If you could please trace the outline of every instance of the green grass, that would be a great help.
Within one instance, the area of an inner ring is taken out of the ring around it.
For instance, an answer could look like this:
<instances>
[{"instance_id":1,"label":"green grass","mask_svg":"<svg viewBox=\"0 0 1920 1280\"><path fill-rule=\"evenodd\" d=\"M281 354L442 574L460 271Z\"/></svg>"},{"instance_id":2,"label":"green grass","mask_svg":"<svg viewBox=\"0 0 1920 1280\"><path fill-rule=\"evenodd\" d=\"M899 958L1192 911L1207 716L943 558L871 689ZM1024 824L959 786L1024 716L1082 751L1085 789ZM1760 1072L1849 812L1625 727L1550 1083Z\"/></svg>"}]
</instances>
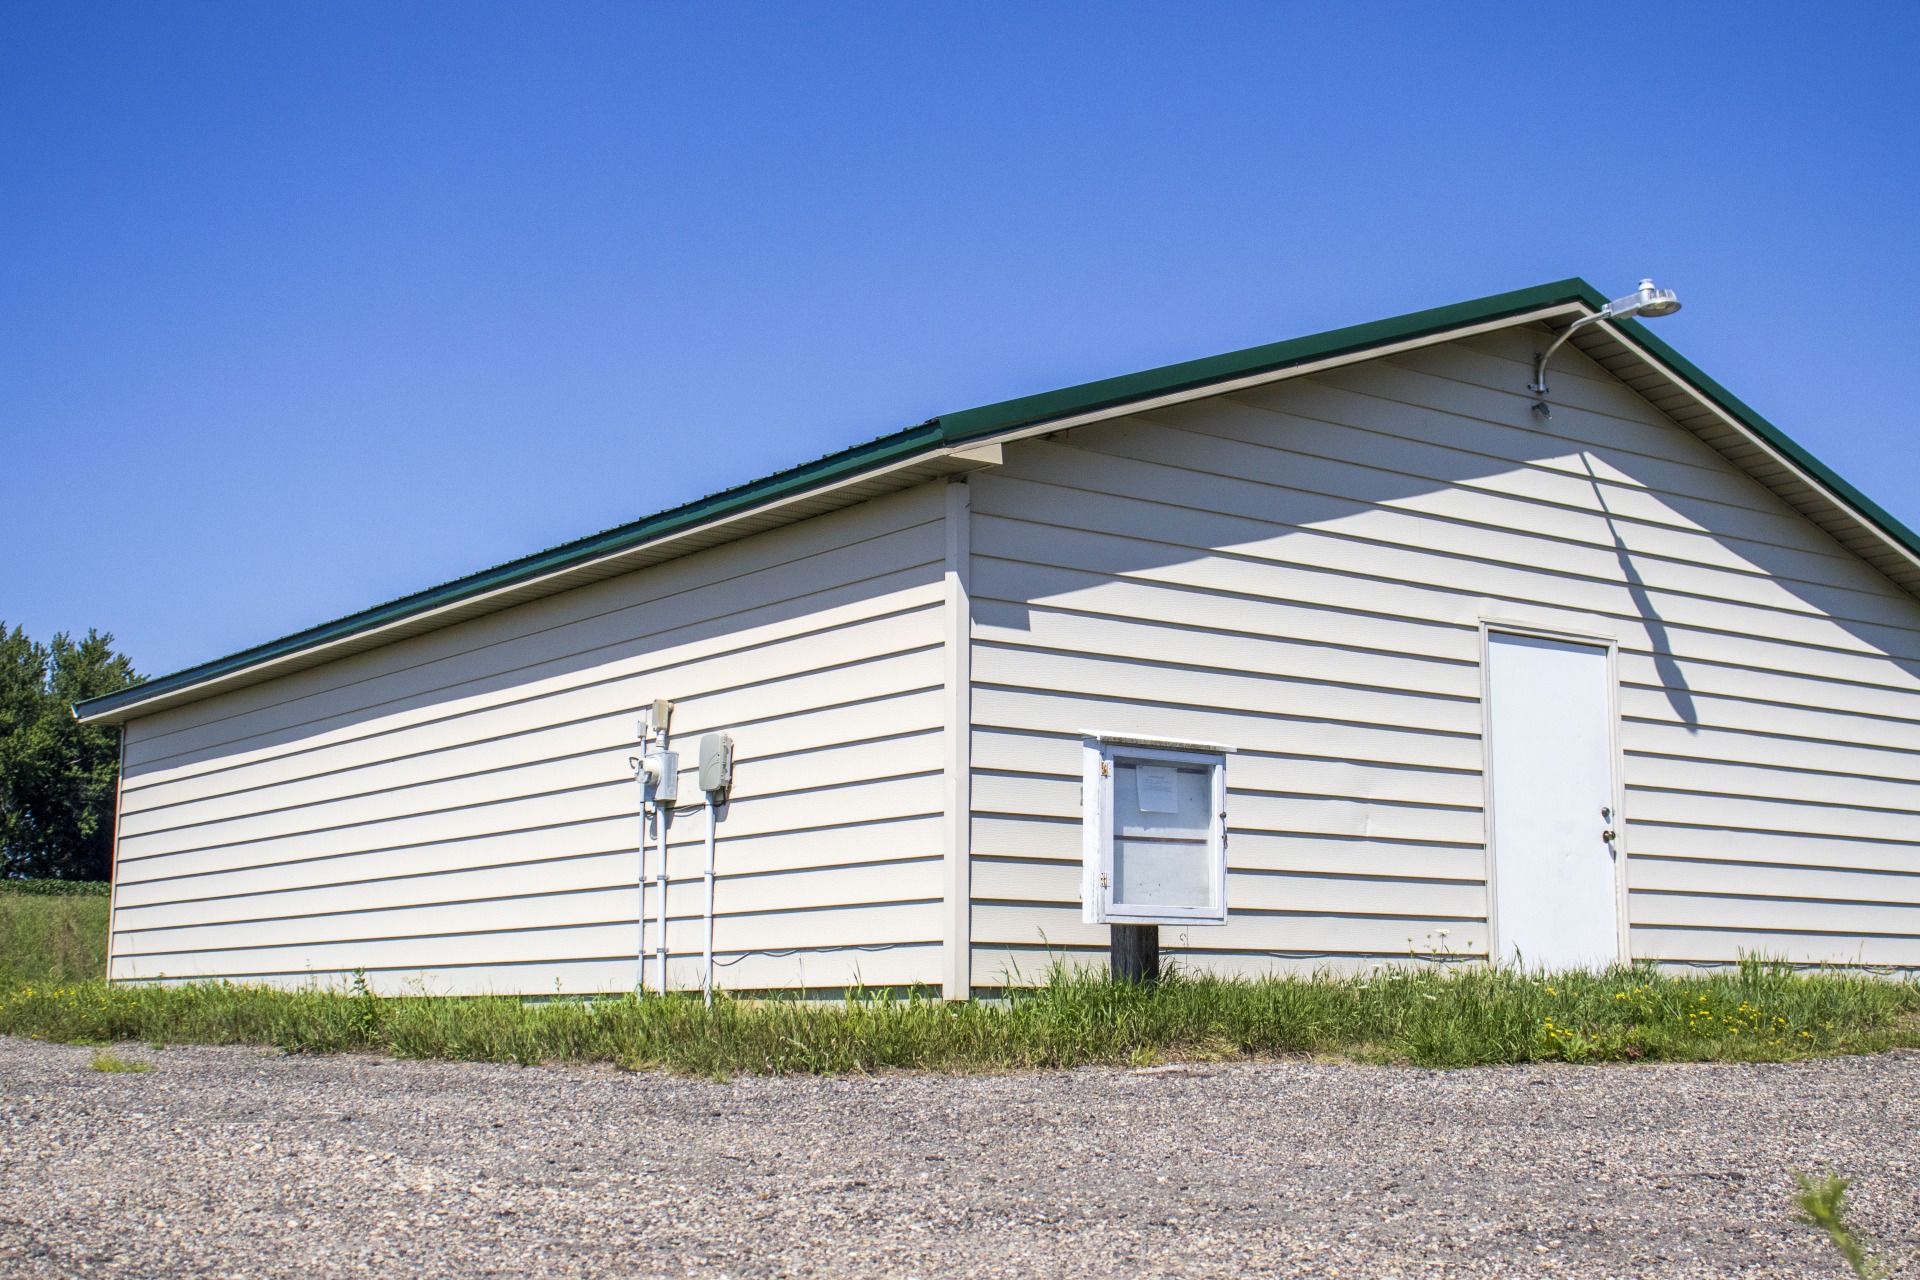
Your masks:
<instances>
[{"instance_id":1,"label":"green grass","mask_svg":"<svg viewBox=\"0 0 1920 1280\"><path fill-rule=\"evenodd\" d=\"M22 986L0 995L0 1032L58 1041L253 1044L316 1052L366 1050L406 1057L521 1062L595 1062L717 1076L744 1073L823 1073L910 1069L977 1071L1208 1060L1307 1054L1440 1067L1531 1062L1774 1060L1920 1046L1920 986L1847 973L1795 974L1782 967L1751 963L1714 976L1663 975L1646 968L1542 977L1502 968L1398 969L1360 977L1275 978L1243 981L1174 977L1153 987L1133 987L1057 970L1047 985L999 1003L948 1004L928 998L857 995L835 1003L720 998L708 1009L694 996L555 1000L534 1005L512 997L393 998L359 990L283 990L222 984L110 987L98 982Z\"/></svg>"},{"instance_id":2,"label":"green grass","mask_svg":"<svg viewBox=\"0 0 1920 1280\"><path fill-rule=\"evenodd\" d=\"M51 879L19 878L0 879L0 892L38 896L110 898L111 884L105 881L78 881Z\"/></svg>"},{"instance_id":3,"label":"green grass","mask_svg":"<svg viewBox=\"0 0 1920 1280\"><path fill-rule=\"evenodd\" d=\"M110 1073L145 1073L154 1070L154 1064L147 1060L125 1058L108 1049L99 1049L93 1054L89 1065L92 1070Z\"/></svg>"},{"instance_id":4,"label":"green grass","mask_svg":"<svg viewBox=\"0 0 1920 1280\"><path fill-rule=\"evenodd\" d=\"M99 979L105 972L108 901L105 885L39 881L0 881L0 990L30 983L71 983Z\"/></svg>"}]
</instances>

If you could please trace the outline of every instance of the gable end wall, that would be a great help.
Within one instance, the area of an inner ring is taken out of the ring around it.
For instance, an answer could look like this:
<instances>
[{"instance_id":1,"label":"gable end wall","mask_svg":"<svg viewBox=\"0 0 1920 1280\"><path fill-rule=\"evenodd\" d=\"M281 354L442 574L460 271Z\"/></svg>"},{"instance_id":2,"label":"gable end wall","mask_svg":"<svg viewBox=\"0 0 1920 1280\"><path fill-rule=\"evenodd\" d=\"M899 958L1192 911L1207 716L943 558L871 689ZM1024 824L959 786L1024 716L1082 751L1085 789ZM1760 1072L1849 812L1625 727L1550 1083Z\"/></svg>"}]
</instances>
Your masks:
<instances>
[{"instance_id":1,"label":"gable end wall","mask_svg":"<svg viewBox=\"0 0 1920 1280\"><path fill-rule=\"evenodd\" d=\"M1484 954L1488 944L1480 651L1483 617L1616 638L1630 938L1636 958L1720 964L1746 951L1814 961L1920 966L1920 604L1577 351L1556 358L1552 420L1532 416L1528 360L1543 338L1514 329L1009 446L1005 466L972 479L974 983L1041 970L1051 954L1102 961L1107 930L1079 922L1079 731L1090 728L1230 743L1230 925L1163 932L1163 946L1184 964L1226 972L1372 963L1435 950Z\"/></svg>"}]
</instances>

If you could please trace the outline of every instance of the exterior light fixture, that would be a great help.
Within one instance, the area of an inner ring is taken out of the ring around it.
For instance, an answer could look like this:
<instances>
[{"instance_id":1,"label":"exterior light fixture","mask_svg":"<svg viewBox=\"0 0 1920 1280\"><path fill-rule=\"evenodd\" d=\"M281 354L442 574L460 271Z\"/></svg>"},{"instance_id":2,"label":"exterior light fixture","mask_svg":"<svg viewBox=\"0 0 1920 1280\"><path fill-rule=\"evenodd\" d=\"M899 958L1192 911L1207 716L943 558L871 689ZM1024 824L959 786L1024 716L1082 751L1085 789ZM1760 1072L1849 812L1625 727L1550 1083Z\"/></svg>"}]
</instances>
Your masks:
<instances>
[{"instance_id":1,"label":"exterior light fixture","mask_svg":"<svg viewBox=\"0 0 1920 1280\"><path fill-rule=\"evenodd\" d=\"M1544 418L1550 416L1551 411L1544 398L1548 390L1545 377L1547 365L1552 356L1576 331L1600 321L1625 319L1630 317L1657 318L1672 314L1682 308L1675 291L1657 288L1650 279L1643 279L1635 292L1609 302L1599 312L1579 318L1561 332L1545 352L1536 356L1534 378L1527 388L1541 398L1532 407L1534 413Z\"/></svg>"}]
</instances>

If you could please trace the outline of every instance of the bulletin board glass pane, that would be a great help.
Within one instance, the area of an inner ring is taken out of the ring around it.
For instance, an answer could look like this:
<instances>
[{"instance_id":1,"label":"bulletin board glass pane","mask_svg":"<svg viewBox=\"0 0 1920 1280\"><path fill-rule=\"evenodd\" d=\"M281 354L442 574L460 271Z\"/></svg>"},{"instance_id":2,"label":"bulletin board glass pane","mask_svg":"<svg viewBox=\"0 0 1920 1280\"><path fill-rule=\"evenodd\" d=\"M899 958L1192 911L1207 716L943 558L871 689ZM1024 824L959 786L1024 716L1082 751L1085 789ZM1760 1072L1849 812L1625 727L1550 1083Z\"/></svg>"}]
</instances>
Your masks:
<instances>
[{"instance_id":1,"label":"bulletin board glass pane","mask_svg":"<svg viewBox=\"0 0 1920 1280\"><path fill-rule=\"evenodd\" d=\"M1113 900L1117 906L1213 907L1216 878L1212 848L1213 804L1212 767L1118 758L1114 760L1113 801L1114 807Z\"/></svg>"},{"instance_id":2,"label":"bulletin board glass pane","mask_svg":"<svg viewBox=\"0 0 1920 1280\"><path fill-rule=\"evenodd\" d=\"M1117 839L1114 852L1114 902L1118 905L1150 907L1209 907L1213 905L1213 858L1206 842L1172 841L1148 841Z\"/></svg>"},{"instance_id":3,"label":"bulletin board glass pane","mask_svg":"<svg viewBox=\"0 0 1920 1280\"><path fill-rule=\"evenodd\" d=\"M1189 765L1116 759L1114 783L1115 829L1116 836L1169 837L1208 840L1212 825L1212 768L1204 765Z\"/></svg>"}]
</instances>

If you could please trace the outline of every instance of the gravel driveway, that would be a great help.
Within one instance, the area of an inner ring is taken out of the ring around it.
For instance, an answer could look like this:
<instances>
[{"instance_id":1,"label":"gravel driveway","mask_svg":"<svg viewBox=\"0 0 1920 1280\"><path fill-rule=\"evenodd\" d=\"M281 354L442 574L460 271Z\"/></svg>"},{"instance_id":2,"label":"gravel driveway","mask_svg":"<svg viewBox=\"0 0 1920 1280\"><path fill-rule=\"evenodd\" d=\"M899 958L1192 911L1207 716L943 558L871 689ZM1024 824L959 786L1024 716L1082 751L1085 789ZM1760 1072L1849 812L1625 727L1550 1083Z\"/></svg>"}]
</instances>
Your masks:
<instances>
[{"instance_id":1,"label":"gravel driveway","mask_svg":"<svg viewBox=\"0 0 1920 1280\"><path fill-rule=\"evenodd\" d=\"M157 1065L144 1076L92 1072L87 1049L0 1040L0 1275L29 1277L638 1276L1841 1276L1823 1246L1787 1219L1788 1171L1830 1164L1857 1175L1858 1222L1907 1257L1920 1243L1920 1052L1780 1066L1498 1068L1444 1073L1288 1062L1155 1071L1095 1070L1014 1076L750 1079L721 1083L583 1069L399 1062L357 1056L297 1057L246 1049L124 1049Z\"/></svg>"}]
</instances>

